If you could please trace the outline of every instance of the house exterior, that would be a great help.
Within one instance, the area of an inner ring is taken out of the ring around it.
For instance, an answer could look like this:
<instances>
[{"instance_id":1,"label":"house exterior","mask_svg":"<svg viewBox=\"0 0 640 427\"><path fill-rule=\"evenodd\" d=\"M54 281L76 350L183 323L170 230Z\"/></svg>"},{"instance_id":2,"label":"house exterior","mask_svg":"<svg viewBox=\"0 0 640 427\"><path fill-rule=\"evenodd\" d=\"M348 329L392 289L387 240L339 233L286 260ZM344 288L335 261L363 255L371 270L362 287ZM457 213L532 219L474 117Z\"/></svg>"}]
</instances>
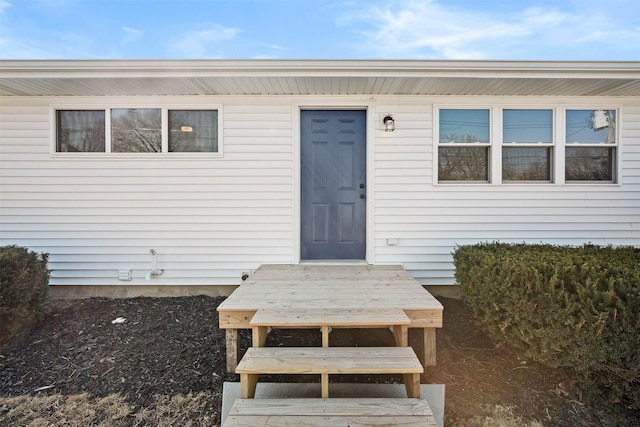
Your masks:
<instances>
[{"instance_id":1,"label":"house exterior","mask_svg":"<svg viewBox=\"0 0 640 427\"><path fill-rule=\"evenodd\" d=\"M349 60L192 60L0 61L0 245L15 244L50 253L51 291L57 295L227 294L261 264L294 264L308 262L359 262L402 265L424 286L454 285L452 251L459 245L490 241L566 244L640 245L640 62L561 62Z\"/></svg>"}]
</instances>

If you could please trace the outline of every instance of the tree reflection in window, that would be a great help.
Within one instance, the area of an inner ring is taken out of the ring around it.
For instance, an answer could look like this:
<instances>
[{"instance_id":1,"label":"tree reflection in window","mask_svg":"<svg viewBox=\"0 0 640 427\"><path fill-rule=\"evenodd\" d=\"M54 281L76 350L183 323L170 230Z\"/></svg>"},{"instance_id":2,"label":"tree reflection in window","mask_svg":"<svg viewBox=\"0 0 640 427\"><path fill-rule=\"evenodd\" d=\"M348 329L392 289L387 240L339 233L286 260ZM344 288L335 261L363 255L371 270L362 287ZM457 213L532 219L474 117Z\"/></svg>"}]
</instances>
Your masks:
<instances>
[{"instance_id":1,"label":"tree reflection in window","mask_svg":"<svg viewBox=\"0 0 640 427\"><path fill-rule=\"evenodd\" d=\"M615 181L616 129L616 110L566 110L566 139L565 160L565 181Z\"/></svg>"},{"instance_id":2,"label":"tree reflection in window","mask_svg":"<svg viewBox=\"0 0 640 427\"><path fill-rule=\"evenodd\" d=\"M105 113L103 110L99 111L85 110L62 110L57 112L57 152L105 152Z\"/></svg>"},{"instance_id":3,"label":"tree reflection in window","mask_svg":"<svg viewBox=\"0 0 640 427\"><path fill-rule=\"evenodd\" d=\"M111 130L112 152L139 153L153 153L162 151L161 118L161 109L150 109L139 108L135 109L111 109Z\"/></svg>"},{"instance_id":4,"label":"tree reflection in window","mask_svg":"<svg viewBox=\"0 0 640 427\"><path fill-rule=\"evenodd\" d=\"M502 180L507 181L550 181L553 144L553 111L549 109L504 109L503 113L502 156Z\"/></svg>"},{"instance_id":5,"label":"tree reflection in window","mask_svg":"<svg viewBox=\"0 0 640 427\"><path fill-rule=\"evenodd\" d=\"M440 109L439 116L438 181L488 181L488 175L490 136L489 109Z\"/></svg>"}]
</instances>

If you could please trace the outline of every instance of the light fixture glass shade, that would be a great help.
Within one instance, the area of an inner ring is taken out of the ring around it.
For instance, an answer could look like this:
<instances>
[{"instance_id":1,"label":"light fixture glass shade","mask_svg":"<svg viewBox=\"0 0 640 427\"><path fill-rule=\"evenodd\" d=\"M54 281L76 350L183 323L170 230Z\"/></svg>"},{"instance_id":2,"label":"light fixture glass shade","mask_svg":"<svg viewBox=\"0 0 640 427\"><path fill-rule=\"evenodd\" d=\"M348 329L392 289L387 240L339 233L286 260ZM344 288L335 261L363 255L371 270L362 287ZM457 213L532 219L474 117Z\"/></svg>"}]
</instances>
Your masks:
<instances>
[{"instance_id":1,"label":"light fixture glass shade","mask_svg":"<svg viewBox=\"0 0 640 427\"><path fill-rule=\"evenodd\" d=\"M385 132L391 132L395 130L395 123L393 117L390 115L386 115L383 119L382 121Z\"/></svg>"}]
</instances>

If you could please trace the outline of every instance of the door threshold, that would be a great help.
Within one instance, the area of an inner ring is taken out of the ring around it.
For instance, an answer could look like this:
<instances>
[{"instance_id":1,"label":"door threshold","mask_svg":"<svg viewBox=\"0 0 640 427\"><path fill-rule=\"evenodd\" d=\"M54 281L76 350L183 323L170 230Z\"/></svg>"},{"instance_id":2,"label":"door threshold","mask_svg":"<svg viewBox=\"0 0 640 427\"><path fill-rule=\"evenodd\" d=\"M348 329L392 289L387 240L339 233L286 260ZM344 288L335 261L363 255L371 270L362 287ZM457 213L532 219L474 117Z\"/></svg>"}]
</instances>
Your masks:
<instances>
[{"instance_id":1,"label":"door threshold","mask_svg":"<svg viewBox=\"0 0 640 427\"><path fill-rule=\"evenodd\" d=\"M305 265L368 265L367 260L301 260L298 264Z\"/></svg>"}]
</instances>

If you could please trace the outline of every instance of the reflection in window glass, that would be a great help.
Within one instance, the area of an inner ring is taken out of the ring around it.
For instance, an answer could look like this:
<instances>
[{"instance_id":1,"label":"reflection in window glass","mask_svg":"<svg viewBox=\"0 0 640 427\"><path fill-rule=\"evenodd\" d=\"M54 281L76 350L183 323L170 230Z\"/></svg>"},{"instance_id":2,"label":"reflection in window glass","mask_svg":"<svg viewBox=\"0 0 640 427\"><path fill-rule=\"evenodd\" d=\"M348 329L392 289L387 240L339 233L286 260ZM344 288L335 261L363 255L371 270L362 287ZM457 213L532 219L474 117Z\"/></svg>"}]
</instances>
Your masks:
<instances>
[{"instance_id":1,"label":"reflection in window glass","mask_svg":"<svg viewBox=\"0 0 640 427\"><path fill-rule=\"evenodd\" d=\"M503 180L508 181L516 180L522 181L537 180L550 181L551 177L550 173L551 169L551 148L547 147L503 147L503 163L502 174Z\"/></svg>"},{"instance_id":2,"label":"reflection in window glass","mask_svg":"<svg viewBox=\"0 0 640 427\"><path fill-rule=\"evenodd\" d=\"M525 109L511 110L503 110L503 139L502 162L502 178L506 181L551 181L551 168L553 133L553 110L529 110Z\"/></svg>"},{"instance_id":3,"label":"reflection in window glass","mask_svg":"<svg viewBox=\"0 0 640 427\"><path fill-rule=\"evenodd\" d=\"M565 162L565 179L568 181L576 180L583 181L613 181L613 148L604 146L600 148L590 147L567 147L565 153L566 157Z\"/></svg>"},{"instance_id":4,"label":"reflection in window glass","mask_svg":"<svg viewBox=\"0 0 640 427\"><path fill-rule=\"evenodd\" d=\"M162 151L161 127L161 109L111 109L111 130L112 152L141 153L153 153Z\"/></svg>"},{"instance_id":5,"label":"reflection in window glass","mask_svg":"<svg viewBox=\"0 0 640 427\"><path fill-rule=\"evenodd\" d=\"M459 180L472 181L488 181L488 147L472 147L468 146L460 147L446 147L440 146L438 156L438 179L441 181L455 181Z\"/></svg>"},{"instance_id":6,"label":"reflection in window glass","mask_svg":"<svg viewBox=\"0 0 640 427\"><path fill-rule=\"evenodd\" d=\"M566 110L566 144L611 144L615 143L616 119L616 114L615 110Z\"/></svg>"},{"instance_id":7,"label":"reflection in window glass","mask_svg":"<svg viewBox=\"0 0 640 427\"><path fill-rule=\"evenodd\" d=\"M169 110L169 152L218 152L218 112L215 110Z\"/></svg>"},{"instance_id":8,"label":"reflection in window glass","mask_svg":"<svg viewBox=\"0 0 640 427\"><path fill-rule=\"evenodd\" d=\"M105 110L93 111L84 110L72 111L64 111L62 110L57 112L57 137L56 152L105 152Z\"/></svg>"},{"instance_id":9,"label":"reflection in window glass","mask_svg":"<svg viewBox=\"0 0 640 427\"><path fill-rule=\"evenodd\" d=\"M488 181L488 168L490 136L490 113L488 109L440 109L439 114L438 181Z\"/></svg>"},{"instance_id":10,"label":"reflection in window glass","mask_svg":"<svg viewBox=\"0 0 640 427\"><path fill-rule=\"evenodd\" d=\"M503 143L552 143L552 110L503 110Z\"/></svg>"},{"instance_id":11,"label":"reflection in window glass","mask_svg":"<svg viewBox=\"0 0 640 427\"><path fill-rule=\"evenodd\" d=\"M460 109L442 109L439 113L439 143L483 143L488 144L490 140L489 135L489 109L474 109L470 110Z\"/></svg>"},{"instance_id":12,"label":"reflection in window glass","mask_svg":"<svg viewBox=\"0 0 640 427\"><path fill-rule=\"evenodd\" d=\"M600 109L596 110L566 110L566 138L565 159L565 181L614 181L616 140L616 110L609 110Z\"/></svg>"}]
</instances>

